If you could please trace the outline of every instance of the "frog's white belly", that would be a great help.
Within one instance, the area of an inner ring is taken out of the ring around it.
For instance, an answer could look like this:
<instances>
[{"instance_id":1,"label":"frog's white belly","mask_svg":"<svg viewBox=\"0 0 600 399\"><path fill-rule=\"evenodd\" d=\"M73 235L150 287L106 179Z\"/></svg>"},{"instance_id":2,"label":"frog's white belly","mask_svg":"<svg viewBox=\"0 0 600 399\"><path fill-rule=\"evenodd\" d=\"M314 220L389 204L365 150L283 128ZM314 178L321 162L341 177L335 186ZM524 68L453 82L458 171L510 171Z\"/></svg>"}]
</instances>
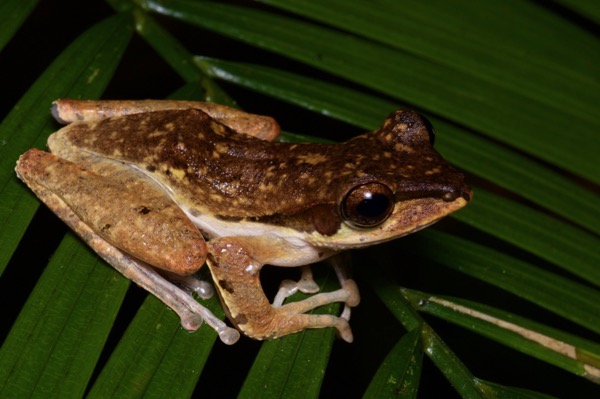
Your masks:
<instances>
[{"instance_id":1,"label":"frog's white belly","mask_svg":"<svg viewBox=\"0 0 600 399\"><path fill-rule=\"evenodd\" d=\"M253 244L258 253L277 253L275 259L271 258L266 263L278 266L300 266L320 261L336 253L330 249L314 247L307 239L307 234L290 228L243 220L239 221L229 221L220 219L210 215L194 216L194 212L182 208L187 215L207 239L212 239L220 237L254 237ZM264 248L256 248L262 246Z\"/></svg>"}]
</instances>

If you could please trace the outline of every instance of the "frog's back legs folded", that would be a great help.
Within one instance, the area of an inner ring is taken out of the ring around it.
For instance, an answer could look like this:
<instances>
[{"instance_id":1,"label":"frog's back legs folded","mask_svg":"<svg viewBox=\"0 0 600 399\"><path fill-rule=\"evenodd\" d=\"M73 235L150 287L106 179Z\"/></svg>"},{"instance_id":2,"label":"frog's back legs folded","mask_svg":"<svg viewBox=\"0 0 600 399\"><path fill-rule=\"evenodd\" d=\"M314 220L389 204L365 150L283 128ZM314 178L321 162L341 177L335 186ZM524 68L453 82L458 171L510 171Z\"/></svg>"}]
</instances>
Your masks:
<instances>
[{"instance_id":1,"label":"frog's back legs folded","mask_svg":"<svg viewBox=\"0 0 600 399\"><path fill-rule=\"evenodd\" d=\"M169 282L145 263L137 260L108 242L106 238L94 231L89 225L94 223L88 219L82 220L80 213L85 213L86 204L80 204L79 215L75 212L76 205L67 203L65 198L69 196L69 190L74 194L85 195L77 192L79 186L74 182L78 180L101 179L102 177L88 171L83 170L77 165L41 151L33 149L22 155L17 164L17 174L47 206L51 209L97 253L123 275L156 296L179 315L183 327L189 330L195 330L199 328L203 320L217 331L223 342L233 344L238 340L239 334L236 330L228 327L208 310L197 302L185 291ZM93 192L89 195L102 196L99 192ZM61 175L63 179L56 179L56 174ZM108 179L107 185L111 186L112 180ZM91 212L97 217L97 212ZM163 251L163 255L170 257Z\"/></svg>"},{"instance_id":2,"label":"frog's back legs folded","mask_svg":"<svg viewBox=\"0 0 600 399\"><path fill-rule=\"evenodd\" d=\"M246 241L254 239L251 237L222 237L208 242L209 250L208 264L215 283L219 285L219 292L226 311L231 321L248 336L257 339L273 339L309 328L320 328L333 327L337 329L341 338L352 343L353 337L348 321L344 318L331 315L304 314L317 307L336 302L345 303L354 307L359 301L358 291L353 280L349 279L344 280L341 289L331 292L318 294L301 301L289 303L278 307L271 304L266 297L260 284L260 271L264 262L253 258L246 248L254 248Z\"/></svg>"},{"instance_id":3,"label":"frog's back legs folded","mask_svg":"<svg viewBox=\"0 0 600 399\"><path fill-rule=\"evenodd\" d=\"M280 130L278 123L271 117L247 113L236 109L214 103L204 102L165 100L104 100L98 101L67 99L60 99L53 102L51 110L52 114L57 121L63 124L79 121L91 122L112 117L166 110L198 109L227 126L236 131L262 139L271 141L278 137Z\"/></svg>"}]
</instances>

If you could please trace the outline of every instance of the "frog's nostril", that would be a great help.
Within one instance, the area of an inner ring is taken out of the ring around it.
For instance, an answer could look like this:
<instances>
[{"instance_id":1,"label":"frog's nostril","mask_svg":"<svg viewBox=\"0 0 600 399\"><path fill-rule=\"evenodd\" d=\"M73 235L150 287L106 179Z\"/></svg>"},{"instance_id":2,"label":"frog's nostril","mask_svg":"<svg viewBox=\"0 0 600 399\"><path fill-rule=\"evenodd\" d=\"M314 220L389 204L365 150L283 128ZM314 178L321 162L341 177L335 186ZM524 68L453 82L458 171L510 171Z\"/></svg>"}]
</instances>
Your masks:
<instances>
[{"instance_id":1,"label":"frog's nostril","mask_svg":"<svg viewBox=\"0 0 600 399\"><path fill-rule=\"evenodd\" d=\"M455 191L451 191L447 192L442 195L442 199L447 202L451 202L455 200L458 196L458 193Z\"/></svg>"},{"instance_id":2,"label":"frog's nostril","mask_svg":"<svg viewBox=\"0 0 600 399\"><path fill-rule=\"evenodd\" d=\"M465 185L459 189L451 189L447 191L442 195L442 199L447 202L451 202L455 200L460 197L461 197L467 201L470 201L472 194L471 188Z\"/></svg>"}]
</instances>

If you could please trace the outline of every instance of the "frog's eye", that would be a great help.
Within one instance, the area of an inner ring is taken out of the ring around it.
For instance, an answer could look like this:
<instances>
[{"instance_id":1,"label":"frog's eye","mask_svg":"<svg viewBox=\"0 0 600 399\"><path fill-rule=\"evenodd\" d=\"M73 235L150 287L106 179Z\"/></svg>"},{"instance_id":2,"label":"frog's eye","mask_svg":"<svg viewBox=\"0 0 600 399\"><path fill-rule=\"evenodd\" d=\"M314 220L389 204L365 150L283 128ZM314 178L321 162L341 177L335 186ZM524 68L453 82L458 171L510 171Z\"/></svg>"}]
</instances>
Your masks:
<instances>
[{"instance_id":1,"label":"frog's eye","mask_svg":"<svg viewBox=\"0 0 600 399\"><path fill-rule=\"evenodd\" d=\"M341 202L340 207L341 215L346 222L355 227L360 227L364 228L373 227L380 224L386 220L392 212L394 207L394 195L391 189L384 184L380 183L372 182L353 187L345 196Z\"/></svg>"},{"instance_id":2,"label":"frog's eye","mask_svg":"<svg viewBox=\"0 0 600 399\"><path fill-rule=\"evenodd\" d=\"M434 145L435 137L435 130L433 126L429 120L424 116L420 114L419 115L423 122L429 136L429 140L432 146Z\"/></svg>"}]
</instances>

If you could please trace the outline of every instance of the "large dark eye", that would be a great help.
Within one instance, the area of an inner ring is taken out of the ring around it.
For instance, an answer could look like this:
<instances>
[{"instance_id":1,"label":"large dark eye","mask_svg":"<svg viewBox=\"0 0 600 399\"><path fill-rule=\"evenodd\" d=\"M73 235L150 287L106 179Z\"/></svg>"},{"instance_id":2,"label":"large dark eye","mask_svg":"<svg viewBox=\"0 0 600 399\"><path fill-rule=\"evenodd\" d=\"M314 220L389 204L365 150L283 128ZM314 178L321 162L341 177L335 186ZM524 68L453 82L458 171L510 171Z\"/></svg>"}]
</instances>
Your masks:
<instances>
[{"instance_id":1,"label":"large dark eye","mask_svg":"<svg viewBox=\"0 0 600 399\"><path fill-rule=\"evenodd\" d=\"M433 126L429 120L424 116L420 114L419 115L423 122L428 133L430 142L433 147L435 140L435 130Z\"/></svg>"},{"instance_id":2,"label":"large dark eye","mask_svg":"<svg viewBox=\"0 0 600 399\"><path fill-rule=\"evenodd\" d=\"M392 212L394 207L394 197L393 193L389 187L380 183L366 183L366 184L355 186L344 197L340 205L341 215L346 222L355 227L373 227L380 224L386 220Z\"/></svg>"}]
</instances>

